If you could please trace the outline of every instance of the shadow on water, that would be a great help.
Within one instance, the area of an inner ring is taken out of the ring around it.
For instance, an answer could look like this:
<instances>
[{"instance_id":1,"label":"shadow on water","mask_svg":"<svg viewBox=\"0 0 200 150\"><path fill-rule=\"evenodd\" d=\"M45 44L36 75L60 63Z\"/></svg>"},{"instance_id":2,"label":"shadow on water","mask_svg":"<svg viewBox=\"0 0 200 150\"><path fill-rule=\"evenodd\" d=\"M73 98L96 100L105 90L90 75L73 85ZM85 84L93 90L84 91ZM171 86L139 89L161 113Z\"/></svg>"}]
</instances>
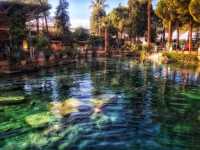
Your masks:
<instances>
[{"instance_id":1,"label":"shadow on water","mask_svg":"<svg viewBox=\"0 0 200 150\"><path fill-rule=\"evenodd\" d=\"M200 76L199 72L188 69L183 69L172 66L162 65L155 64L148 62L142 64L133 60L107 59L97 59L90 61L83 61L60 68L54 68L42 71L38 73L20 76L6 77L0 79L0 97L24 96L27 100L23 103L12 105L0 105L0 149L58 149L81 150L164 150L200 150Z\"/></svg>"}]
</instances>

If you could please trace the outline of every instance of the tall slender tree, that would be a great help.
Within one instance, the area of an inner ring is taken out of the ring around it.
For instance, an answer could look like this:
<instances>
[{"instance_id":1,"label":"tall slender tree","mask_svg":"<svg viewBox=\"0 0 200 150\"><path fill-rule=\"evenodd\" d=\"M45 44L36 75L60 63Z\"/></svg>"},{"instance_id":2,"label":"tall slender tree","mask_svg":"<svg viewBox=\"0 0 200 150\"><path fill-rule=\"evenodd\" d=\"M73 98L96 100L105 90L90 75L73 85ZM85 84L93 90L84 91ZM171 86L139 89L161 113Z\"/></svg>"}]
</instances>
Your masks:
<instances>
[{"instance_id":1,"label":"tall slender tree","mask_svg":"<svg viewBox=\"0 0 200 150\"><path fill-rule=\"evenodd\" d=\"M69 36L70 32L70 18L68 14L68 10L69 4L67 0L60 0L59 3L58 8L57 6L55 21L56 19L56 25L57 31L59 35L59 37L60 35L65 43L67 39L70 35Z\"/></svg>"}]
</instances>

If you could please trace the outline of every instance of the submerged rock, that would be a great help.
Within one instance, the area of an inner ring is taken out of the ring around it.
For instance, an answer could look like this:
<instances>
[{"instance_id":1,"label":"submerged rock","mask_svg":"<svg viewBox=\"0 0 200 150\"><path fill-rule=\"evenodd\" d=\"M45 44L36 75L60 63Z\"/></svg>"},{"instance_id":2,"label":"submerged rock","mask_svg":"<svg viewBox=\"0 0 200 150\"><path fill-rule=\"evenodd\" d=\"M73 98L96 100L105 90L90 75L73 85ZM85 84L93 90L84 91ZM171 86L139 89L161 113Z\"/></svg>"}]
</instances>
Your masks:
<instances>
[{"instance_id":1,"label":"submerged rock","mask_svg":"<svg viewBox=\"0 0 200 150\"><path fill-rule=\"evenodd\" d=\"M42 127L46 125L55 121L56 119L51 113L47 112L42 112L44 113L40 113L32 115L26 117L25 120L27 124L34 128Z\"/></svg>"},{"instance_id":2,"label":"submerged rock","mask_svg":"<svg viewBox=\"0 0 200 150\"><path fill-rule=\"evenodd\" d=\"M0 131L1 133L6 132L8 131L17 129L21 127L22 125L22 123L20 122L2 122L4 123L0 123Z\"/></svg>"},{"instance_id":3,"label":"submerged rock","mask_svg":"<svg viewBox=\"0 0 200 150\"><path fill-rule=\"evenodd\" d=\"M50 104L50 109L53 114L63 117L68 115L72 113L78 112L80 110L78 109L81 105L81 102L77 99L72 98L68 99L63 102L55 102Z\"/></svg>"},{"instance_id":4,"label":"submerged rock","mask_svg":"<svg viewBox=\"0 0 200 150\"><path fill-rule=\"evenodd\" d=\"M94 107L98 108L102 108L105 104L109 102L108 100L96 99L91 99L92 106L93 104L94 106Z\"/></svg>"},{"instance_id":5,"label":"submerged rock","mask_svg":"<svg viewBox=\"0 0 200 150\"><path fill-rule=\"evenodd\" d=\"M190 91L192 92L189 91L187 92L182 93L182 95L190 99L195 100L200 100L200 92L196 91Z\"/></svg>"},{"instance_id":6,"label":"submerged rock","mask_svg":"<svg viewBox=\"0 0 200 150\"><path fill-rule=\"evenodd\" d=\"M6 97L2 96L0 98L0 104L5 104L3 105L10 104L17 104L22 103L27 100L25 98L24 96L4 96Z\"/></svg>"},{"instance_id":7,"label":"submerged rock","mask_svg":"<svg viewBox=\"0 0 200 150\"><path fill-rule=\"evenodd\" d=\"M174 132L179 133L183 133L181 134L185 133L188 133L192 131L192 126L188 124L177 124L173 129Z\"/></svg>"}]
</instances>

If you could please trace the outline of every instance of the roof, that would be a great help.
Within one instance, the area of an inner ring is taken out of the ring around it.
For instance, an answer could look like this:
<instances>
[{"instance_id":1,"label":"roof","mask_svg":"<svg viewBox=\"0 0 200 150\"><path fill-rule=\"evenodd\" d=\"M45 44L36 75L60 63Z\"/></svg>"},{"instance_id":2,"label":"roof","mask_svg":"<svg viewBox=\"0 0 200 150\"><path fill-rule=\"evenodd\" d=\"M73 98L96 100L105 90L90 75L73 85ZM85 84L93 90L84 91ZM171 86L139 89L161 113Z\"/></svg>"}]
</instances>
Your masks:
<instances>
[{"instance_id":1,"label":"roof","mask_svg":"<svg viewBox=\"0 0 200 150\"><path fill-rule=\"evenodd\" d=\"M33 19L41 13L46 10L50 9L50 5L49 5L47 0L0 0L0 25L4 27L8 26L9 22L8 16L11 12L12 13L14 7L17 7L19 9L23 9L26 13L25 12L26 16L28 22L29 21Z\"/></svg>"},{"instance_id":2,"label":"roof","mask_svg":"<svg viewBox=\"0 0 200 150\"><path fill-rule=\"evenodd\" d=\"M1 4L6 3L4 4L8 3L6 4L10 3L11 5L11 3L27 5L38 5L43 4L47 5L48 4L48 0L0 0L0 3L3 3Z\"/></svg>"}]
</instances>

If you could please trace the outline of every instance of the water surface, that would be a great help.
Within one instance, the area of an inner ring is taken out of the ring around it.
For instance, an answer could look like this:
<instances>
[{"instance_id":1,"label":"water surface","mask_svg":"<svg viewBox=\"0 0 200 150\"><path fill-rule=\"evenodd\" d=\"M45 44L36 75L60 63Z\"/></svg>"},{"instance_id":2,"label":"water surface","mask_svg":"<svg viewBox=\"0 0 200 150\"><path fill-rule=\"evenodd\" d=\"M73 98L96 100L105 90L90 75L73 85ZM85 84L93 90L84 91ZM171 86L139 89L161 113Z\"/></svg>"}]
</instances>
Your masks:
<instances>
[{"instance_id":1,"label":"water surface","mask_svg":"<svg viewBox=\"0 0 200 150\"><path fill-rule=\"evenodd\" d=\"M182 69L171 66L162 65L158 65L151 63L141 63L131 60L103 60L84 61L74 64L70 64L62 67L45 70L35 73L30 74L9 76L0 78L0 96L25 96L28 101L15 105L0 105L0 149L4 150L23 150L27 149L40 150L53 150L57 149L74 150L200 150L200 76L199 72L189 69ZM53 120L49 120L41 126L34 127L27 123L27 119L42 114L47 114L55 117ZM68 102L73 105L73 109L68 106ZM56 111L52 109L52 105L56 105Z\"/></svg>"}]
</instances>

